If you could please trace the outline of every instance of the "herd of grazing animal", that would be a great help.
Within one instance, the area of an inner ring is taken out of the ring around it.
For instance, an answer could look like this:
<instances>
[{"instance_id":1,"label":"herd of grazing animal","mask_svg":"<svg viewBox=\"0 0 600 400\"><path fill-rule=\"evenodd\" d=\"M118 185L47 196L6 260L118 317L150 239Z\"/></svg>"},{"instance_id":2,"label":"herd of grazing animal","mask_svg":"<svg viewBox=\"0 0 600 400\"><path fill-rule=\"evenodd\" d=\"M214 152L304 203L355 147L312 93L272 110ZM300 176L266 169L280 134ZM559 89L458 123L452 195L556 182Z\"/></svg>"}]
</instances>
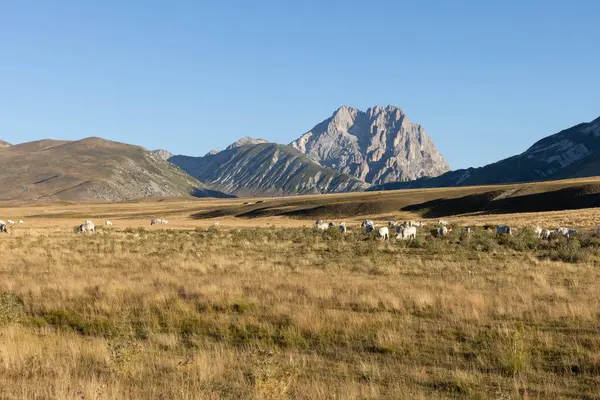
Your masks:
<instances>
[{"instance_id":1,"label":"herd of grazing animal","mask_svg":"<svg viewBox=\"0 0 600 400\"><path fill-rule=\"evenodd\" d=\"M417 228L428 226L425 222L408 221L400 223L396 221L388 221L387 226L380 226L372 220L363 220L360 226L367 235L376 232L378 238L384 240L389 240L391 230L395 230L397 240L410 240L417 238ZM577 230L571 228L559 227L553 230L542 228L538 226L533 229L536 236L541 239L549 239L553 236L563 236L569 239L576 235ZM445 220L439 220L435 229L432 233L439 237L447 236L453 230L449 226L449 222ZM495 229L496 235L513 235L514 232L512 227L507 225L498 225ZM314 227L320 231L326 231L331 228L336 226L334 222L328 223L321 220L316 220ZM339 229L343 234L347 233L347 227L345 222L339 223ZM469 226L462 228L467 235L471 234L472 228ZM600 236L600 227L596 229L595 234Z\"/></svg>"},{"instance_id":2,"label":"herd of grazing animal","mask_svg":"<svg viewBox=\"0 0 600 400\"><path fill-rule=\"evenodd\" d=\"M389 240L391 231L395 231L397 240L411 240L416 238L418 233L417 228L421 228L428 225L424 222L407 221L400 223L397 221L388 221L386 226L381 226L377 224L372 220L364 220L360 225L366 234L371 234L376 232L377 237L383 240ZM562 236L568 239L573 238L578 232L576 229L561 227L551 230L537 226L532 230L539 239L549 239L555 236ZM328 223L321 220L316 220L314 227L320 231L326 231L332 228L337 228L342 234L346 234L348 230L346 223L342 222L337 225L333 222ZM449 222L445 220L439 220L435 229L432 233L439 237L443 237L452 232L452 228L448 227ZM87 220L75 229L80 233L96 233L94 222ZM16 222L12 220L0 220L0 233L8 233L8 227L15 225L23 225L25 221L19 220ZM507 225L498 225L495 229L496 235L513 235L513 227ZM151 219L151 225L161 225L168 224L168 220L158 219ZM107 228L114 226L111 221L106 220L103 225ZM464 232L469 235L473 229L468 226L463 228ZM600 226L595 231L596 235L600 236ZM212 226L216 227L220 225L218 221Z\"/></svg>"}]
</instances>

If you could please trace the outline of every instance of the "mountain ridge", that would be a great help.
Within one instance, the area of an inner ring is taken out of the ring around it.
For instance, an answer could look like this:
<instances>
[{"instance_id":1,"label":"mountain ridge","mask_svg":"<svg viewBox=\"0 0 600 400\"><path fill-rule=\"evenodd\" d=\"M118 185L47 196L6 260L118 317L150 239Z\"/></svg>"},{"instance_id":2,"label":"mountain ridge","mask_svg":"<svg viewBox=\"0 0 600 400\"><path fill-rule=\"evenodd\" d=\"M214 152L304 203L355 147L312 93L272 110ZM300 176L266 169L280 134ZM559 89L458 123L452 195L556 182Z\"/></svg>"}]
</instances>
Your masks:
<instances>
[{"instance_id":1,"label":"mountain ridge","mask_svg":"<svg viewBox=\"0 0 600 400\"><path fill-rule=\"evenodd\" d=\"M470 168L451 171L437 177L417 180L410 182L395 182L372 186L369 190L385 190L461 186L471 186L510 183L530 182L600 175L600 117L590 122L578 124L538 140L522 153L476 168Z\"/></svg>"},{"instance_id":2,"label":"mountain ridge","mask_svg":"<svg viewBox=\"0 0 600 400\"><path fill-rule=\"evenodd\" d=\"M289 146L278 144L260 142L228 147L222 151L202 157L174 156L169 161L214 189L239 196L276 196L340 192L364 190L368 185L356 178L319 165L301 153Z\"/></svg>"}]
</instances>

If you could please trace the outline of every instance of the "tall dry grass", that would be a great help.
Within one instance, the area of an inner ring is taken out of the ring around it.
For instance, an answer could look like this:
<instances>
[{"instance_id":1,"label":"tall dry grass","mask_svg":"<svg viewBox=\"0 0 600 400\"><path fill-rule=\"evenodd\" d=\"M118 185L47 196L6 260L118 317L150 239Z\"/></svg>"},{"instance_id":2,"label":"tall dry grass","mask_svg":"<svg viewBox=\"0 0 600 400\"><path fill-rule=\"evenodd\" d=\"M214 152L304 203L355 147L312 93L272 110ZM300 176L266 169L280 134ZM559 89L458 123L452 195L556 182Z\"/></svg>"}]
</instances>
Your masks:
<instances>
[{"instance_id":1,"label":"tall dry grass","mask_svg":"<svg viewBox=\"0 0 600 400\"><path fill-rule=\"evenodd\" d=\"M344 237L334 231L321 234L301 229L197 231L129 229L104 231L92 236L77 235L67 230L31 230L0 236L0 398L95 399L115 398L200 399L249 398L263 399L474 398L598 398L600 383L600 274L595 237L580 238L579 246L561 239L542 244L526 232L513 238L500 238L479 228L471 237L456 231L447 238L421 238L411 243L379 242L354 231ZM563 248L582 257L555 256Z\"/></svg>"}]
</instances>

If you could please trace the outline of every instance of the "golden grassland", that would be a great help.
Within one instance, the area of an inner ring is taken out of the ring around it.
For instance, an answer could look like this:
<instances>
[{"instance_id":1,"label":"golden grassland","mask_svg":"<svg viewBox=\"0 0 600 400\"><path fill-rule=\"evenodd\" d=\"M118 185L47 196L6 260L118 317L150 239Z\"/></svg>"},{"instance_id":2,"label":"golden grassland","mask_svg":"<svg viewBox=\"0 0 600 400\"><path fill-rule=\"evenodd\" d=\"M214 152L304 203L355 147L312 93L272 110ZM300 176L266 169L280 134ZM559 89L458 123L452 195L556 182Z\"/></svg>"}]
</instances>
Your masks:
<instances>
[{"instance_id":1,"label":"golden grassland","mask_svg":"<svg viewBox=\"0 0 600 400\"><path fill-rule=\"evenodd\" d=\"M0 236L0 398L77 399L204 399L249 398L264 399L477 398L482 399L555 398L591 399L600 397L600 239L588 232L568 242L564 237L542 242L523 228L514 237L499 237L482 227L499 219L521 227L539 223L552 227L560 222L593 230L599 211L586 210L520 215L455 217L450 220L459 224L479 225L470 236L457 227L447 238L430 237L425 228L413 242L379 241L360 232L355 225L345 237L337 231L319 233L300 227L311 222L276 218L255 220L223 219L220 229L206 228L212 221L194 221L174 213L169 226L149 227L146 219L164 205L152 202L138 206L137 215L114 220L115 229L101 229L94 235L74 234L72 228L78 221L71 215L87 212L98 217L114 217L128 205L47 205L47 217L37 207L2 208L2 218L24 216L26 224ZM265 229L251 228L260 225L290 226Z\"/></svg>"}]
</instances>

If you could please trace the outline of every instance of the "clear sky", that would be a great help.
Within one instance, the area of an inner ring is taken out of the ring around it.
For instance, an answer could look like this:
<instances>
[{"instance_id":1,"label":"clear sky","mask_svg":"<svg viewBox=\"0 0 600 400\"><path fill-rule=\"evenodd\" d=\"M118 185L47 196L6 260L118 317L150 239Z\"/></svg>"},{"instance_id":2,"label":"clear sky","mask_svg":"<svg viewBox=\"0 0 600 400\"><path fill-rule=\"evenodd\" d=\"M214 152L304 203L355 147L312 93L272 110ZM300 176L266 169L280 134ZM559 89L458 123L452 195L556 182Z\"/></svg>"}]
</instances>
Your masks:
<instances>
[{"instance_id":1,"label":"clear sky","mask_svg":"<svg viewBox=\"0 0 600 400\"><path fill-rule=\"evenodd\" d=\"M164 148L178 154L202 155L213 148L221 148L246 135L288 144L345 104L363 109L376 105L394 104L404 109L411 121L422 124L454 168L482 165L523 151L536 140L565 128L600 117L600 0L529 0L299 1L106 0L102 1L0 0L0 138L15 143L47 138L74 139L95 136L141 145L149 149Z\"/></svg>"}]
</instances>

